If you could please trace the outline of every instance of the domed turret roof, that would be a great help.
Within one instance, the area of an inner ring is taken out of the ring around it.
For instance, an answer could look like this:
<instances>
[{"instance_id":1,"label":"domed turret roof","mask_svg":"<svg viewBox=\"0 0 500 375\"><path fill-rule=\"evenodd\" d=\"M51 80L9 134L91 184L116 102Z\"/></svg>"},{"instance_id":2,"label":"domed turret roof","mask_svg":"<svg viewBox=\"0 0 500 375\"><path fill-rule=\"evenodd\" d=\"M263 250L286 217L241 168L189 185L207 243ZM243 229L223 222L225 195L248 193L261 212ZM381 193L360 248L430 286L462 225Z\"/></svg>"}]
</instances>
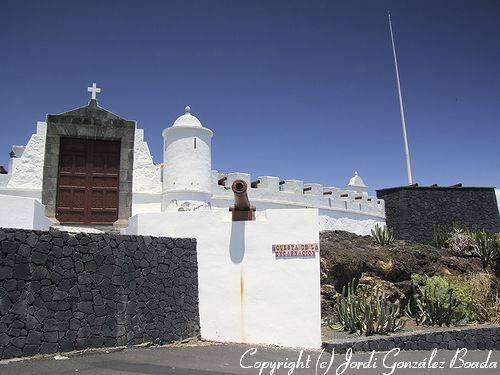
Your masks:
<instances>
[{"instance_id":1,"label":"domed turret roof","mask_svg":"<svg viewBox=\"0 0 500 375\"><path fill-rule=\"evenodd\" d=\"M360 187L365 188L367 187L362 179L358 174L358 172L355 172L355 174L350 180L348 184L349 187Z\"/></svg>"},{"instance_id":2,"label":"domed turret roof","mask_svg":"<svg viewBox=\"0 0 500 375\"><path fill-rule=\"evenodd\" d=\"M203 127L201 123L198 119L198 118L190 114L191 110L191 109L188 105L185 108L185 113L176 119L173 125L171 126L176 127Z\"/></svg>"}]
</instances>

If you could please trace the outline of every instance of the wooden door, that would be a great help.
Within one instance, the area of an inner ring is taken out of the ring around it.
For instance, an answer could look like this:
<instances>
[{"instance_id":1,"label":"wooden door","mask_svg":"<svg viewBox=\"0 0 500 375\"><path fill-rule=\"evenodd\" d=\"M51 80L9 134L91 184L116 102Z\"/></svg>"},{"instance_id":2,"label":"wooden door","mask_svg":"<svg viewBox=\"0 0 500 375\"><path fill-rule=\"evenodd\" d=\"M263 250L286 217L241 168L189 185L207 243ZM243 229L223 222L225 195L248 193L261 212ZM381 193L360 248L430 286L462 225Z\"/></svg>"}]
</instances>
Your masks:
<instances>
[{"instance_id":1,"label":"wooden door","mask_svg":"<svg viewBox=\"0 0 500 375\"><path fill-rule=\"evenodd\" d=\"M57 189L56 218L62 224L110 224L118 220L120 157L120 141L112 141L92 140L73 138L60 138L60 145L59 168Z\"/></svg>"}]
</instances>

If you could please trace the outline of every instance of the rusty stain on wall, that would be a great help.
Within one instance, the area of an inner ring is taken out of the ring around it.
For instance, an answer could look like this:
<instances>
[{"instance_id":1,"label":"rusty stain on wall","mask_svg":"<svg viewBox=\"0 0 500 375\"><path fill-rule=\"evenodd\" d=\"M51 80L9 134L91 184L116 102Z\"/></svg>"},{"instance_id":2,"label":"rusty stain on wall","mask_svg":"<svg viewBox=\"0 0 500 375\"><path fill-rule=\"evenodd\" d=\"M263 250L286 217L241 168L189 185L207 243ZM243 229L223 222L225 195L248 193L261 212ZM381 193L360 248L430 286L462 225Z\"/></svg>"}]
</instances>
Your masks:
<instances>
[{"instance_id":1,"label":"rusty stain on wall","mask_svg":"<svg viewBox=\"0 0 500 375\"><path fill-rule=\"evenodd\" d=\"M240 330L241 342L244 343L246 342L245 331L244 307L244 299L245 285L245 281L243 265L241 265L240 268Z\"/></svg>"}]
</instances>

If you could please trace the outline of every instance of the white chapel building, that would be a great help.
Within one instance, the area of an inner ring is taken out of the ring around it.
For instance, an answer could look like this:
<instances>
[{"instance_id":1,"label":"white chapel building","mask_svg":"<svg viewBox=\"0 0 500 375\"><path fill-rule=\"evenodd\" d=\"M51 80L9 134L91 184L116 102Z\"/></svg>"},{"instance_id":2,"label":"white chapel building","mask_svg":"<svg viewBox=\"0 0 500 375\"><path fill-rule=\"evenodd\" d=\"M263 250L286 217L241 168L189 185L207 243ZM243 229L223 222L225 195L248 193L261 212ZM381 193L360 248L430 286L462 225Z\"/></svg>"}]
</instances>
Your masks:
<instances>
[{"instance_id":1,"label":"white chapel building","mask_svg":"<svg viewBox=\"0 0 500 375\"><path fill-rule=\"evenodd\" d=\"M5 210L12 205L29 207L25 212L9 217L13 224L0 223L0 226L13 226L31 216L43 216L43 223L35 224L36 220L31 217L31 228L41 229L45 226L92 227L100 230L127 228L129 218L136 214L169 211L224 210L228 209L234 198L230 187L233 181L239 179L246 181L249 187L248 195L251 202L260 211L272 208L318 208L320 230L338 229L365 235L378 223L385 224L384 201L368 195L368 188L356 171L346 186L341 187L329 186L297 180L283 180L276 176L262 176L252 177L249 173L217 171L213 169L211 158L211 142L214 132L206 127L192 114L189 105L184 109L184 113L162 131L164 143L162 163L154 163L142 130L135 121L127 120L99 106L95 95L101 90L94 85L88 89L93 95L88 105L56 115L47 115L45 121L37 122L36 131L25 145L12 147L8 166L0 174L0 210ZM30 227L28 222L18 227Z\"/></svg>"}]
</instances>

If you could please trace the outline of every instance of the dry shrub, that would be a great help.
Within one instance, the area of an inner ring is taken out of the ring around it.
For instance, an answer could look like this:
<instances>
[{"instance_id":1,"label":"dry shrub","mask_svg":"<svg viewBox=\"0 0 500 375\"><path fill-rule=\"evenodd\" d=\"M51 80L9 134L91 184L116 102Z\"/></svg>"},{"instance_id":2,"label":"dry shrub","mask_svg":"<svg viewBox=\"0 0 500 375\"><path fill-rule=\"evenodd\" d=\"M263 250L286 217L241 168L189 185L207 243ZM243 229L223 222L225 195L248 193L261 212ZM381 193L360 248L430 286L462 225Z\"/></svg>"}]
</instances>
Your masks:
<instances>
[{"instance_id":1,"label":"dry shrub","mask_svg":"<svg viewBox=\"0 0 500 375\"><path fill-rule=\"evenodd\" d=\"M474 275L455 277L453 277L454 280L468 285L469 290L473 292L473 309L479 322L496 324L500 323L500 296L496 279L490 273L479 273Z\"/></svg>"}]
</instances>

